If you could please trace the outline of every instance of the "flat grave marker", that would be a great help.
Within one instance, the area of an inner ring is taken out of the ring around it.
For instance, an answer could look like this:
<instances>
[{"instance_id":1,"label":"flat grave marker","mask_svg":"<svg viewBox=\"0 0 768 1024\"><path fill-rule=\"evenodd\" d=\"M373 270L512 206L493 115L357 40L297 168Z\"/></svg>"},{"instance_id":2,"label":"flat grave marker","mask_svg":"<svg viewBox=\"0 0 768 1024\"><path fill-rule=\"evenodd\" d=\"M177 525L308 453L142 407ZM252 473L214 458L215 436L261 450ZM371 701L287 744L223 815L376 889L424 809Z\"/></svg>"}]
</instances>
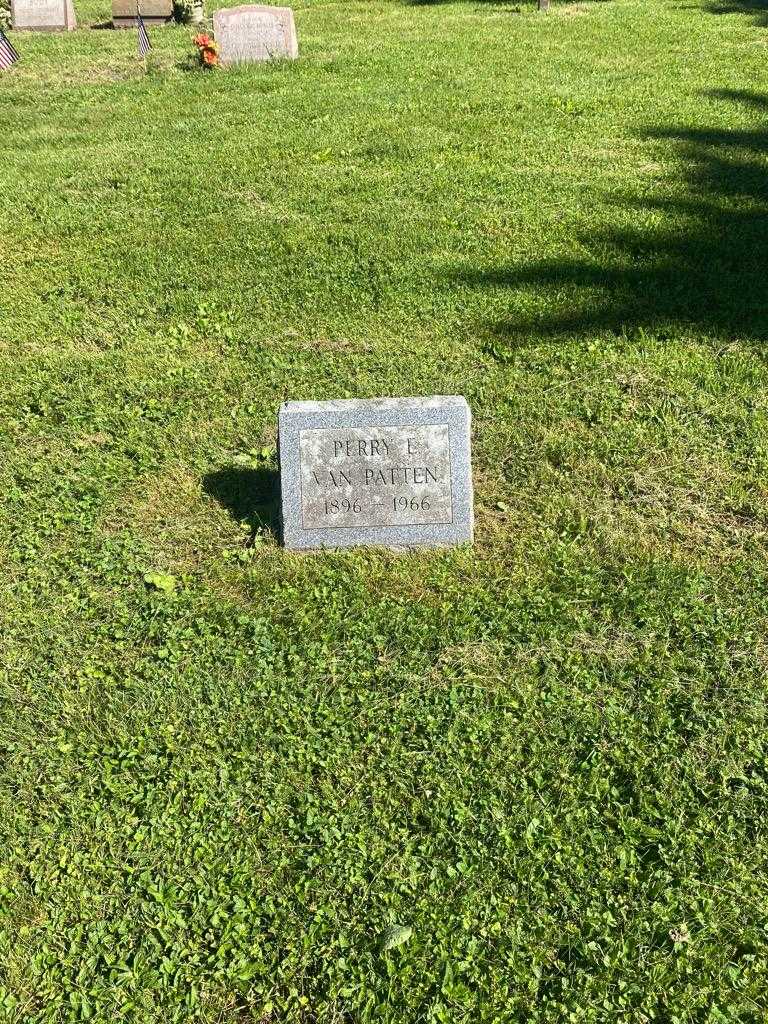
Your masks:
<instances>
[{"instance_id":1,"label":"flat grave marker","mask_svg":"<svg viewBox=\"0 0 768 1024\"><path fill-rule=\"evenodd\" d=\"M377 545L391 547L444 546L473 541L473 503L470 444L470 411L465 399L456 395L420 398L291 402L281 405L279 416L279 449L282 502L283 540L287 548L304 549Z\"/></svg>"},{"instance_id":2,"label":"flat grave marker","mask_svg":"<svg viewBox=\"0 0 768 1024\"><path fill-rule=\"evenodd\" d=\"M298 57L298 44L292 8L259 5L243 5L215 11L213 17L214 37L219 49L219 57L222 65L264 61L279 58L292 59Z\"/></svg>"},{"instance_id":3,"label":"flat grave marker","mask_svg":"<svg viewBox=\"0 0 768 1024\"><path fill-rule=\"evenodd\" d=\"M11 0L11 19L13 29L19 31L67 31L74 30L77 26L72 0Z\"/></svg>"}]
</instances>

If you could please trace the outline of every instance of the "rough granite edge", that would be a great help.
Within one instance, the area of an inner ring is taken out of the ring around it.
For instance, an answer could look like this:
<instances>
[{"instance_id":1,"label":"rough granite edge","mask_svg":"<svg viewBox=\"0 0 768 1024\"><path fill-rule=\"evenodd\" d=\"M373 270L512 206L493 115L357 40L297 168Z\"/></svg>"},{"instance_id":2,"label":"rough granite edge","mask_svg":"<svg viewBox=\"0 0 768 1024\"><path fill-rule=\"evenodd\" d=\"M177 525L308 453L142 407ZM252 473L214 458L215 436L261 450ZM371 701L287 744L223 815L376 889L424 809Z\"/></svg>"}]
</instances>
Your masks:
<instances>
[{"instance_id":1,"label":"rough granite edge","mask_svg":"<svg viewBox=\"0 0 768 1024\"><path fill-rule=\"evenodd\" d=\"M278 22L282 18L286 23L290 17L292 23L294 16L293 8L289 7L258 4L245 4L240 6L221 8L213 13L214 32L217 24L221 25L230 20L236 20L246 14L263 13L273 15Z\"/></svg>"},{"instance_id":2,"label":"rough granite edge","mask_svg":"<svg viewBox=\"0 0 768 1024\"><path fill-rule=\"evenodd\" d=\"M353 410L359 408L378 410L392 410L410 408L432 408L450 406L470 408L464 396L448 395L435 395L422 397L353 399L287 401L280 405L280 415L292 413L296 414L317 412Z\"/></svg>"}]
</instances>

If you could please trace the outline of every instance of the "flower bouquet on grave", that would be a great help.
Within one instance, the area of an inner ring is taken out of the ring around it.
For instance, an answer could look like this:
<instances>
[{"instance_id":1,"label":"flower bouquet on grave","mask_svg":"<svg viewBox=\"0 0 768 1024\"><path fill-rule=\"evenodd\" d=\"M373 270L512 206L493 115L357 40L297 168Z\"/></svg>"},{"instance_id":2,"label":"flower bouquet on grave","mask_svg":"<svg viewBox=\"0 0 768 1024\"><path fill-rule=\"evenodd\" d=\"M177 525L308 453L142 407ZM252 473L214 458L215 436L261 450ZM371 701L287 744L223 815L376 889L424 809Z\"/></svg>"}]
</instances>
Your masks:
<instances>
[{"instance_id":1,"label":"flower bouquet on grave","mask_svg":"<svg viewBox=\"0 0 768 1024\"><path fill-rule=\"evenodd\" d=\"M219 56L218 47L214 40L208 35L202 33L195 36L193 41L198 51L201 67L209 69L219 67Z\"/></svg>"}]
</instances>

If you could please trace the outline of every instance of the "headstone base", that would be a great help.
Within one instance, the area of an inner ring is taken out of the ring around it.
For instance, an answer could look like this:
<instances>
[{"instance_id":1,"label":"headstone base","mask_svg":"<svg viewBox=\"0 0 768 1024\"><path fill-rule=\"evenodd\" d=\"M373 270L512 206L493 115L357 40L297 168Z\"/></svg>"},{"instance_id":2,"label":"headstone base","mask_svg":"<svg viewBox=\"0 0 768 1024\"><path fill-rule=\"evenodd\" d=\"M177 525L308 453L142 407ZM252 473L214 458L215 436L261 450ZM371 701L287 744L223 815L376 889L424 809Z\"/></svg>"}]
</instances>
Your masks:
<instances>
[{"instance_id":1,"label":"headstone base","mask_svg":"<svg viewBox=\"0 0 768 1024\"><path fill-rule=\"evenodd\" d=\"M112 23L114 29L128 29L137 27L137 20L134 16L133 18L113 18ZM150 18L142 15L144 23L147 29L165 26L171 22L173 18Z\"/></svg>"}]
</instances>

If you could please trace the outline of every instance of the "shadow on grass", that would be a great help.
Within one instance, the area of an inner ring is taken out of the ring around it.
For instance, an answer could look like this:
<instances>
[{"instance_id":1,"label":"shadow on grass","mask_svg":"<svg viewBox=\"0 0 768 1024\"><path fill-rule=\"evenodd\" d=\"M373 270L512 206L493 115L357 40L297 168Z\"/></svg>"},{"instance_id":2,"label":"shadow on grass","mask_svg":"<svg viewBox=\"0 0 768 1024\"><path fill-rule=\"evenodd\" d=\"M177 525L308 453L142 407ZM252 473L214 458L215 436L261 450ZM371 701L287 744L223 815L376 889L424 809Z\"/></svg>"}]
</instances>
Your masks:
<instances>
[{"instance_id":1,"label":"shadow on grass","mask_svg":"<svg viewBox=\"0 0 768 1024\"><path fill-rule=\"evenodd\" d=\"M505 10L512 14L520 14L527 10L538 11L539 7L538 0L472 0L481 7L493 7ZM586 3L607 3L611 0L550 0L549 10L553 11L562 7L569 7ZM409 6L439 6L454 3L463 3L467 0L404 0Z\"/></svg>"},{"instance_id":2,"label":"shadow on grass","mask_svg":"<svg viewBox=\"0 0 768 1024\"><path fill-rule=\"evenodd\" d=\"M655 220L655 226L586 234L578 240L596 255L591 258L546 260L523 267L500 266L462 273L461 277L473 285L525 289L537 288L551 294L554 308L540 316L520 314L487 326L502 343L514 347L527 341L606 332L632 336L648 332L671 337L690 332L740 338L759 343L764 352L768 329L768 127L755 130L727 129L661 129L649 133L647 138L675 141L690 169L687 193L679 198L628 198L623 205L642 211L642 221ZM722 100L748 105L768 115L768 97L757 93L724 91L709 94Z\"/></svg>"},{"instance_id":3,"label":"shadow on grass","mask_svg":"<svg viewBox=\"0 0 768 1024\"><path fill-rule=\"evenodd\" d=\"M280 516L279 473L274 469L246 468L235 465L228 465L205 475L202 481L203 490L221 504L237 522L246 522L250 528L252 541L260 531L267 532L279 541L281 536Z\"/></svg>"},{"instance_id":4,"label":"shadow on grass","mask_svg":"<svg viewBox=\"0 0 768 1024\"><path fill-rule=\"evenodd\" d=\"M757 25L762 26L768 26L768 0L715 0L704 5L703 9L706 13L718 15L735 14L745 14L754 18Z\"/></svg>"}]
</instances>

